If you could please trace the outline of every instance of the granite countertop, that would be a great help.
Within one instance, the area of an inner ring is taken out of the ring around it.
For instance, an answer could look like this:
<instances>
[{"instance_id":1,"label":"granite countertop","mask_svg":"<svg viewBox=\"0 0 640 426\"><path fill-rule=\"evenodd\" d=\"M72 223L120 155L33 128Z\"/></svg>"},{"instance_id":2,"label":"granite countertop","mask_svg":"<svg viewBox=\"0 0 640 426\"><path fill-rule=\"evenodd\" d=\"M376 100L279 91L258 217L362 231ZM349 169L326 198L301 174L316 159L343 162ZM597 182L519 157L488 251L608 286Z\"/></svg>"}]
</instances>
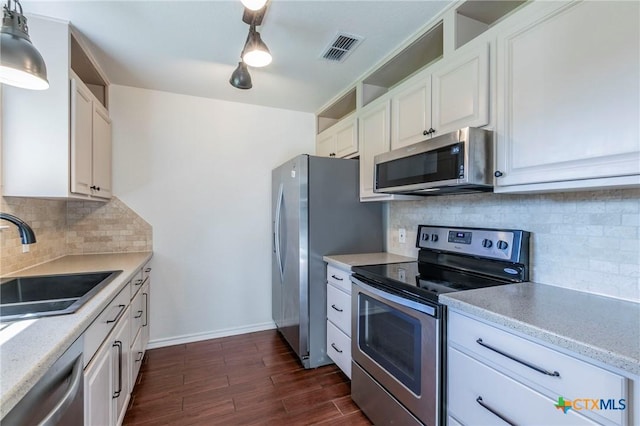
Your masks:
<instances>
[{"instance_id":1,"label":"granite countertop","mask_svg":"<svg viewBox=\"0 0 640 426\"><path fill-rule=\"evenodd\" d=\"M111 283L92 298L73 314L12 322L0 331L0 419L9 412L65 351L86 329L98 315L128 282L134 275L152 256L151 252L81 255L66 256L7 276L28 276L67 273L123 270Z\"/></svg>"},{"instance_id":2,"label":"granite countertop","mask_svg":"<svg viewBox=\"0 0 640 426\"><path fill-rule=\"evenodd\" d=\"M408 257L391 253L383 252L378 253L349 254L339 255L328 255L323 257L323 260L328 263L345 269L349 269L353 266L357 266L381 264L411 262L416 261L415 258Z\"/></svg>"},{"instance_id":3,"label":"granite countertop","mask_svg":"<svg viewBox=\"0 0 640 426\"><path fill-rule=\"evenodd\" d=\"M640 374L640 304L548 285L527 282L523 283L464 291L441 296L440 301L452 309L467 313L575 353L601 362L636 376Z\"/></svg>"}]
</instances>

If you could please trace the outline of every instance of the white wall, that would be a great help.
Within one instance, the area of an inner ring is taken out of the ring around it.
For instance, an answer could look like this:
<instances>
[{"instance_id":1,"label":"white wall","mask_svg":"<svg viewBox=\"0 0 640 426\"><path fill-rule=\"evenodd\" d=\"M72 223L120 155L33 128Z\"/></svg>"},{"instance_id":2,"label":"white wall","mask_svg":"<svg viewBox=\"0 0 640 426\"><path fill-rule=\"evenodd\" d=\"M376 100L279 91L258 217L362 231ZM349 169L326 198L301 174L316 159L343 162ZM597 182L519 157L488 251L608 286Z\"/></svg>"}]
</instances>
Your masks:
<instances>
[{"instance_id":1,"label":"white wall","mask_svg":"<svg viewBox=\"0 0 640 426\"><path fill-rule=\"evenodd\" d=\"M114 164L114 193L153 226L154 253L152 279L151 339L154 346L170 344L273 327L271 312L271 188L271 169L296 155L315 152L314 115L310 114L113 85L110 94L110 112L113 122Z\"/></svg>"}]
</instances>

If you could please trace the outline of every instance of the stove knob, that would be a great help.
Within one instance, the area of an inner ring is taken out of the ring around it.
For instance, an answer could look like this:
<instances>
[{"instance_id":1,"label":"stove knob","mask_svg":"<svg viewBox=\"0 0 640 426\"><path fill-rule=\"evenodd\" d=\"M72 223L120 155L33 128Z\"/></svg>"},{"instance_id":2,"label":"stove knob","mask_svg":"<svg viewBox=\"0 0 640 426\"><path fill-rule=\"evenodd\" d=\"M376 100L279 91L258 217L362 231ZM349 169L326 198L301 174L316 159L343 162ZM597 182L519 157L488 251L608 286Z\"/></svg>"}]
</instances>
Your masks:
<instances>
[{"instance_id":1,"label":"stove knob","mask_svg":"<svg viewBox=\"0 0 640 426\"><path fill-rule=\"evenodd\" d=\"M501 250L506 250L508 247L509 246L507 242L505 241L499 240L497 243L497 248Z\"/></svg>"},{"instance_id":2,"label":"stove knob","mask_svg":"<svg viewBox=\"0 0 640 426\"><path fill-rule=\"evenodd\" d=\"M429 239L429 234L425 233L423 234L422 235L422 240L424 241L428 241Z\"/></svg>"},{"instance_id":3,"label":"stove knob","mask_svg":"<svg viewBox=\"0 0 640 426\"><path fill-rule=\"evenodd\" d=\"M437 242L438 240L438 236L437 234L433 234L431 235L431 239L433 242Z\"/></svg>"},{"instance_id":4,"label":"stove knob","mask_svg":"<svg viewBox=\"0 0 640 426\"><path fill-rule=\"evenodd\" d=\"M488 248L492 247L493 244L491 240L487 239L483 239L482 244L482 245L484 248Z\"/></svg>"}]
</instances>

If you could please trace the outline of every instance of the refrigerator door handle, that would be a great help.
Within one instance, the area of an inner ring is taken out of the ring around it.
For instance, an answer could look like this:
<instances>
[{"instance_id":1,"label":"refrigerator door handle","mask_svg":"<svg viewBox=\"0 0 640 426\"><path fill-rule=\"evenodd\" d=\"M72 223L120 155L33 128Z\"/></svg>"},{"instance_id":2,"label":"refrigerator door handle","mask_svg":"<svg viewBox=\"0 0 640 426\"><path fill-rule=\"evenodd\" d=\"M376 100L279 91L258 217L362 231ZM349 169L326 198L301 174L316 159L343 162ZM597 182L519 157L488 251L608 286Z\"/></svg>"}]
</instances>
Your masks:
<instances>
[{"instance_id":1,"label":"refrigerator door handle","mask_svg":"<svg viewBox=\"0 0 640 426\"><path fill-rule=\"evenodd\" d=\"M275 251L278 268L282 283L284 280L284 275L281 252L280 250L281 240L280 224L281 220L281 213L282 205L284 194L284 187L282 182L279 187L276 208L274 237Z\"/></svg>"}]
</instances>

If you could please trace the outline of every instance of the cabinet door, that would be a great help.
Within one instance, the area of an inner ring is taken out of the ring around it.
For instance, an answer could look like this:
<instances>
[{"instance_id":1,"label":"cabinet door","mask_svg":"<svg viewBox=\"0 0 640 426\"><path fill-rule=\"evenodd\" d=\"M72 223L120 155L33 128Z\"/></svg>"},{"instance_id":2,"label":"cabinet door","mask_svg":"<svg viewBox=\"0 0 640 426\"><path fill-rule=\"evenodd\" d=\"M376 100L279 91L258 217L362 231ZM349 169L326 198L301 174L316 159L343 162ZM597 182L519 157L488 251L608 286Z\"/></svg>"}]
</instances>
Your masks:
<instances>
[{"instance_id":1,"label":"cabinet door","mask_svg":"<svg viewBox=\"0 0 640 426\"><path fill-rule=\"evenodd\" d=\"M356 154L358 150L357 120L354 116L347 118L343 119L343 121L337 125L336 134L336 155L340 158L344 158Z\"/></svg>"},{"instance_id":2,"label":"cabinet door","mask_svg":"<svg viewBox=\"0 0 640 426\"><path fill-rule=\"evenodd\" d=\"M395 149L415 143L419 142L430 137L429 129L431 128L431 76L427 76L419 78L409 86L401 90L392 97L392 104L391 108L393 116L392 123L392 132L391 149Z\"/></svg>"},{"instance_id":3,"label":"cabinet door","mask_svg":"<svg viewBox=\"0 0 640 426\"><path fill-rule=\"evenodd\" d=\"M92 95L88 88L81 82L75 79L71 79L71 192L89 195L91 194L92 178L92 122L93 110Z\"/></svg>"},{"instance_id":4,"label":"cabinet door","mask_svg":"<svg viewBox=\"0 0 640 426\"><path fill-rule=\"evenodd\" d=\"M316 155L323 157L336 157L336 134L334 128L330 128L325 130L321 133L317 135L316 140Z\"/></svg>"},{"instance_id":5,"label":"cabinet door","mask_svg":"<svg viewBox=\"0 0 640 426\"><path fill-rule=\"evenodd\" d=\"M483 44L469 52L465 52L448 60L446 66L434 71L432 75L432 126L435 131L432 135L438 135L466 127L480 127L489 124L489 44Z\"/></svg>"},{"instance_id":6,"label":"cabinet door","mask_svg":"<svg viewBox=\"0 0 640 426\"><path fill-rule=\"evenodd\" d=\"M113 400L114 419L117 425L122 424L126 410L129 398L129 389L131 348L129 307L127 311L123 314L116 327L111 342L111 357L113 378L112 379L112 393L109 398Z\"/></svg>"},{"instance_id":7,"label":"cabinet door","mask_svg":"<svg viewBox=\"0 0 640 426\"><path fill-rule=\"evenodd\" d=\"M145 352L149 342L150 338L150 304L151 300L150 287L151 278L148 278L146 283L142 290L142 298L143 318L142 327L141 331L142 341L141 347L143 352Z\"/></svg>"},{"instance_id":8,"label":"cabinet door","mask_svg":"<svg viewBox=\"0 0 640 426\"><path fill-rule=\"evenodd\" d=\"M102 346L84 372L84 425L113 425L112 394L112 390L113 366L111 354L111 342L107 341Z\"/></svg>"},{"instance_id":9,"label":"cabinet door","mask_svg":"<svg viewBox=\"0 0 640 426\"><path fill-rule=\"evenodd\" d=\"M93 144L92 167L92 184L94 188L93 195L105 198L111 198L112 194L112 142L111 121L105 108L97 102L93 102L93 123L92 136Z\"/></svg>"},{"instance_id":10,"label":"cabinet door","mask_svg":"<svg viewBox=\"0 0 640 426\"><path fill-rule=\"evenodd\" d=\"M566 182L553 189L573 187L570 182L587 179L606 179L640 174L639 118L640 64L639 2L585 2L572 3L549 11L546 2L532 5L508 32L498 38L498 113L497 166L502 175L495 184L501 186L557 182ZM602 185L597 181L590 186Z\"/></svg>"},{"instance_id":11,"label":"cabinet door","mask_svg":"<svg viewBox=\"0 0 640 426\"><path fill-rule=\"evenodd\" d=\"M369 108L359 116L360 165L360 200L369 198L380 199L384 199L388 196L384 194L377 194L373 192L374 186L374 156L389 151L390 147L390 132L389 128L390 120L390 101L386 100Z\"/></svg>"}]
</instances>

